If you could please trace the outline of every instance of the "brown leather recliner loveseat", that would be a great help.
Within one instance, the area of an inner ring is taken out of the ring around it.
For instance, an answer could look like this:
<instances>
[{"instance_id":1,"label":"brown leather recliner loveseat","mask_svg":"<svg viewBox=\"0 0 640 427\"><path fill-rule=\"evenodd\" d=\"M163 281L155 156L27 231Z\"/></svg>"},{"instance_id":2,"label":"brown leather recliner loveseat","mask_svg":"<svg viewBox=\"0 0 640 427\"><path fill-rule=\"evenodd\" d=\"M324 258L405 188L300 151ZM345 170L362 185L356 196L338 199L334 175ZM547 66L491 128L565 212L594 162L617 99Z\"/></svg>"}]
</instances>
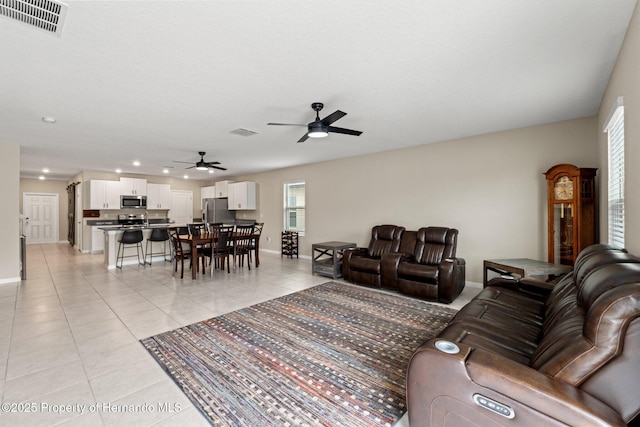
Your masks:
<instances>
[{"instance_id":1,"label":"brown leather recliner loveseat","mask_svg":"<svg viewBox=\"0 0 640 427\"><path fill-rule=\"evenodd\" d=\"M458 229L442 227L424 227L415 232L406 231L403 239L404 243L412 238L411 233L415 233L415 243L409 244L409 248L414 248L406 253L391 253L383 255L382 262L382 282L385 287L396 289L404 294L445 303L450 303L463 291L465 284L465 260L456 256Z\"/></svg>"},{"instance_id":2,"label":"brown leather recliner loveseat","mask_svg":"<svg viewBox=\"0 0 640 427\"><path fill-rule=\"evenodd\" d=\"M495 278L471 301L460 310L438 337L427 341L414 353L407 370L407 398L409 421L412 427L431 426L625 426L631 421L637 422L640 411L640 281L640 258L606 245L593 245L580 252L572 272L555 285L527 278L519 279Z\"/></svg>"},{"instance_id":3,"label":"brown leather recliner loveseat","mask_svg":"<svg viewBox=\"0 0 640 427\"><path fill-rule=\"evenodd\" d=\"M373 226L371 240L368 247L346 250L343 255L343 274L345 280L361 285L391 289L410 295L446 303L452 302L463 290L465 282L465 260L456 256L458 230L444 227L425 227L415 231L409 231L394 225Z\"/></svg>"},{"instance_id":4,"label":"brown leather recliner loveseat","mask_svg":"<svg viewBox=\"0 0 640 427\"><path fill-rule=\"evenodd\" d=\"M345 250L343 254L343 278L348 281L372 287L382 287L381 270L382 256L386 253L393 253L399 251L402 236L405 231L404 227L393 225L377 225L372 228L370 243L367 248L357 248Z\"/></svg>"}]
</instances>

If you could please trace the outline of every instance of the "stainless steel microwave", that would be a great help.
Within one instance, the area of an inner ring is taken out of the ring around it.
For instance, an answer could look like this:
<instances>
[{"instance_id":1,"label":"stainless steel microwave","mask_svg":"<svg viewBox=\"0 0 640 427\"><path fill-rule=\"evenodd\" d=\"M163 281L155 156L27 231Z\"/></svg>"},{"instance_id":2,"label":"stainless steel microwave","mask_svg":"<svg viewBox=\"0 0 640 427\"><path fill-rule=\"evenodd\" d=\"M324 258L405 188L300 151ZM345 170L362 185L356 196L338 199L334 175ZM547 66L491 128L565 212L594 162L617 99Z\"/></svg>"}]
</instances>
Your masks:
<instances>
[{"instance_id":1,"label":"stainless steel microwave","mask_svg":"<svg viewBox=\"0 0 640 427\"><path fill-rule=\"evenodd\" d=\"M121 195L121 209L147 209L147 196L141 196Z\"/></svg>"}]
</instances>

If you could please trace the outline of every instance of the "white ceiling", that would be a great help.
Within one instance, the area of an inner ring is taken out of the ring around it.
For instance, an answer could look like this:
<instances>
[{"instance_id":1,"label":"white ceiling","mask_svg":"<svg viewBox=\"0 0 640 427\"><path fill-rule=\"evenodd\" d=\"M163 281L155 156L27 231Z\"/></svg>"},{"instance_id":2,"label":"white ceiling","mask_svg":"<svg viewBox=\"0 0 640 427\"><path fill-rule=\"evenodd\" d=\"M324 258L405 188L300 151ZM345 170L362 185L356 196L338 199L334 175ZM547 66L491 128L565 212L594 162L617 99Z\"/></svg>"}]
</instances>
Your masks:
<instances>
[{"instance_id":1,"label":"white ceiling","mask_svg":"<svg viewBox=\"0 0 640 427\"><path fill-rule=\"evenodd\" d=\"M206 161L220 161L229 171L213 175L189 169L190 179L218 179L226 177L594 115L597 110L635 5L636 0L461 0L345 1L222 0L218 1L66 1L69 7L61 38L0 15L0 141L21 145L21 177L37 177L43 168L50 168L49 179L68 179L83 169L162 175L162 165L176 166L169 175L182 176L187 165L171 161L198 161L197 151L207 151ZM363 131L361 137L331 134L326 139L295 143L306 131L301 127L266 126L266 122L307 123L315 117L309 105L316 101L325 103L321 118L339 109L349 114L333 125ZM229 133L241 127L258 134L246 137ZM43 115L57 118L55 125L42 122ZM133 159L143 163L138 167L131 166Z\"/></svg>"}]
</instances>

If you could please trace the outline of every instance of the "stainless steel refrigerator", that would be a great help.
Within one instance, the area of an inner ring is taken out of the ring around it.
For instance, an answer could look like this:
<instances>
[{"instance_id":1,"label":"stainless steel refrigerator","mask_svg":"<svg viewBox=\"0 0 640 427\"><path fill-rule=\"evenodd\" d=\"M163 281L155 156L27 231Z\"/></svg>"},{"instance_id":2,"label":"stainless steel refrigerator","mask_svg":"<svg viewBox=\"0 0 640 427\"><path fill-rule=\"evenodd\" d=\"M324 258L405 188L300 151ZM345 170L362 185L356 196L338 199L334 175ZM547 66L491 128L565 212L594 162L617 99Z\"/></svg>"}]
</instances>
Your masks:
<instances>
[{"instance_id":1,"label":"stainless steel refrigerator","mask_svg":"<svg viewBox=\"0 0 640 427\"><path fill-rule=\"evenodd\" d=\"M202 200L202 218L204 223L214 223L235 224L235 211L230 211L228 208L228 199L224 198L207 198Z\"/></svg>"}]
</instances>

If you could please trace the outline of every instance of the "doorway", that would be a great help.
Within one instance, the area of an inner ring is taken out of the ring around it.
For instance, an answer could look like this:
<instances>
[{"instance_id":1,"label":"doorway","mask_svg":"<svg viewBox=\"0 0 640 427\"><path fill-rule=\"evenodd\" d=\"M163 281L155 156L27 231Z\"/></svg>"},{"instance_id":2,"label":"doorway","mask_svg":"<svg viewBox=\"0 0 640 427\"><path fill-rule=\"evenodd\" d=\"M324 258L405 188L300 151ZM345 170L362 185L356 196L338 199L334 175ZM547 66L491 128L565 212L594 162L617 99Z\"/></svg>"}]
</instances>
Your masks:
<instances>
[{"instance_id":1,"label":"doorway","mask_svg":"<svg viewBox=\"0 0 640 427\"><path fill-rule=\"evenodd\" d=\"M23 213L27 218L24 231L26 238L26 244L56 243L58 241L59 225L58 219L59 205L58 194L52 193L23 193Z\"/></svg>"}]
</instances>

